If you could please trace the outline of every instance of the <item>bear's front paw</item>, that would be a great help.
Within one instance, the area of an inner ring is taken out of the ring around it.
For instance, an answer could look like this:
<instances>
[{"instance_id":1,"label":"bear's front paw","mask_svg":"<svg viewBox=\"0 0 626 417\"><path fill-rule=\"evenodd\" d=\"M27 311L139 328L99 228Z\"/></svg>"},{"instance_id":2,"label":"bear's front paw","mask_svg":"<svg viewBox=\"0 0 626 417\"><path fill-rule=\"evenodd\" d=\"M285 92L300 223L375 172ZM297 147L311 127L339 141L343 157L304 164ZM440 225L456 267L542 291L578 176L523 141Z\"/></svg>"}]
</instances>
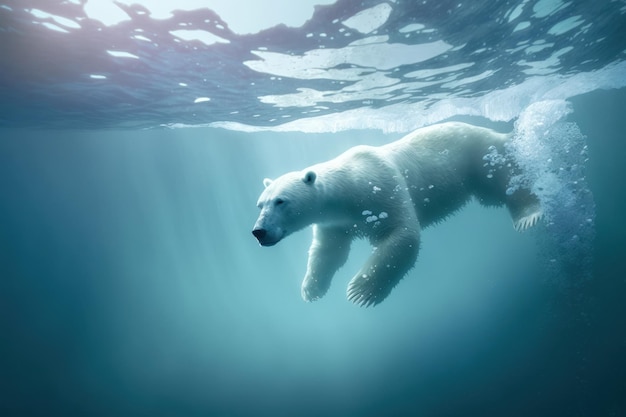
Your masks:
<instances>
[{"instance_id":1,"label":"bear's front paw","mask_svg":"<svg viewBox=\"0 0 626 417\"><path fill-rule=\"evenodd\" d=\"M383 301L390 292L390 288L367 274L363 274L355 277L349 283L347 291L347 299L357 304L366 307L373 306Z\"/></svg>"},{"instance_id":2,"label":"bear's front paw","mask_svg":"<svg viewBox=\"0 0 626 417\"><path fill-rule=\"evenodd\" d=\"M305 279L302 285L301 290L301 294L303 299L307 302L312 302L317 300L323 297L328 290L328 286L320 286L316 280L308 279L310 280Z\"/></svg>"}]
</instances>

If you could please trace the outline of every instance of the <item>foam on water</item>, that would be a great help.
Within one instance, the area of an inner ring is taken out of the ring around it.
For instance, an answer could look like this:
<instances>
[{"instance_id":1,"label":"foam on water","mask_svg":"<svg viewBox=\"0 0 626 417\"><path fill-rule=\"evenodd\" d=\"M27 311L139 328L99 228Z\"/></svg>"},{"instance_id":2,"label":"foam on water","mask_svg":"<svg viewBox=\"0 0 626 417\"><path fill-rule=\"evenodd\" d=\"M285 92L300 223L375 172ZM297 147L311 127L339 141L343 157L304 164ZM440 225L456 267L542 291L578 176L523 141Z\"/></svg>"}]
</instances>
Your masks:
<instances>
[{"instance_id":1,"label":"foam on water","mask_svg":"<svg viewBox=\"0 0 626 417\"><path fill-rule=\"evenodd\" d=\"M563 102L567 99L599 89L621 88L626 86L626 60L589 73L579 73L567 76L553 75L530 78L517 85L502 89L497 89L477 97L459 97L452 94L433 97L429 100L413 103L400 102L380 108L367 106L342 112L297 119L273 126L256 126L234 122L217 122L195 125L195 127L210 126L246 132L271 131L285 132L294 131L313 133L335 132L352 129L378 129L385 133L406 132L460 115L484 117L493 121L512 121L531 108L539 109L541 107L531 107L533 103L545 102L554 100ZM311 100L313 95L332 101L331 96L303 88L296 94L292 95L289 102L286 96L263 96L263 102L285 106L289 105L300 106L304 101ZM373 98L372 91L365 89L360 91L359 98L364 99ZM174 128L193 127L185 124L173 124L166 127ZM382 94L380 87L376 92Z\"/></svg>"}]
</instances>

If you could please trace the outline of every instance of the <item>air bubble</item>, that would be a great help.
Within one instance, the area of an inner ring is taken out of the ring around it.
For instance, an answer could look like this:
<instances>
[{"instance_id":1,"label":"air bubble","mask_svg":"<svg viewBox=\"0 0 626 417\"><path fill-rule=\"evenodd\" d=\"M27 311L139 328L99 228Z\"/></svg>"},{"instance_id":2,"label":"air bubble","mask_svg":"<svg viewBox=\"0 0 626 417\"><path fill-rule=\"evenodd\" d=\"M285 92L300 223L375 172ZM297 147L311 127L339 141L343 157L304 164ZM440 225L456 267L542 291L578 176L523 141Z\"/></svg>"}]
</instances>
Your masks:
<instances>
[{"instance_id":1,"label":"air bubble","mask_svg":"<svg viewBox=\"0 0 626 417\"><path fill-rule=\"evenodd\" d=\"M515 124L515 135L507 145L507 149L520 173L511 179L509 186L515 190L522 188L530 190L540 201L547 229L545 235L545 247L542 251L545 257L545 262L549 262L556 273L567 273L575 270L577 277L590 277L592 264L590 254L595 232L593 225L594 207L593 197L582 174L585 168L586 150L585 138L575 123L562 121L572 110L570 104L563 100L547 100L534 103L522 112Z\"/></svg>"}]
</instances>

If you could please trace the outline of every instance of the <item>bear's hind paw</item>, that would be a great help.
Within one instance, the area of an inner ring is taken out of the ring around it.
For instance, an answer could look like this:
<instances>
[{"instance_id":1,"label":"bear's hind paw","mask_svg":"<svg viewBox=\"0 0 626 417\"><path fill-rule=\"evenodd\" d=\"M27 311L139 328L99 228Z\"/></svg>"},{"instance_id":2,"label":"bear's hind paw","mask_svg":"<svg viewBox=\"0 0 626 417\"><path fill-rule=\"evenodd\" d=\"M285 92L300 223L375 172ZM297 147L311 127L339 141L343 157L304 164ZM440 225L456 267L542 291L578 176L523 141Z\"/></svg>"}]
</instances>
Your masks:
<instances>
[{"instance_id":1,"label":"bear's hind paw","mask_svg":"<svg viewBox=\"0 0 626 417\"><path fill-rule=\"evenodd\" d=\"M539 210L517 219L514 222L514 227L516 231L520 232L524 231L537 224L540 219L541 219L543 215L542 211Z\"/></svg>"}]
</instances>

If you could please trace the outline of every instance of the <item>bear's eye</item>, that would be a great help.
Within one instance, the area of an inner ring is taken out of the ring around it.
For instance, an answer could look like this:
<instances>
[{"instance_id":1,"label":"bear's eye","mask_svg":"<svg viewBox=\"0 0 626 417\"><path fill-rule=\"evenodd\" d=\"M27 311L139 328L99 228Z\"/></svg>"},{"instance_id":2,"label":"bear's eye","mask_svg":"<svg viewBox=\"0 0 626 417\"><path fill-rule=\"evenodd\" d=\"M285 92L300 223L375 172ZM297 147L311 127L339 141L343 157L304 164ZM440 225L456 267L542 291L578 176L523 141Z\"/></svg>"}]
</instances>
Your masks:
<instances>
[{"instance_id":1,"label":"bear's eye","mask_svg":"<svg viewBox=\"0 0 626 417\"><path fill-rule=\"evenodd\" d=\"M275 204L276 206L284 204L285 201L283 199L279 198L278 197L275 201Z\"/></svg>"}]
</instances>

